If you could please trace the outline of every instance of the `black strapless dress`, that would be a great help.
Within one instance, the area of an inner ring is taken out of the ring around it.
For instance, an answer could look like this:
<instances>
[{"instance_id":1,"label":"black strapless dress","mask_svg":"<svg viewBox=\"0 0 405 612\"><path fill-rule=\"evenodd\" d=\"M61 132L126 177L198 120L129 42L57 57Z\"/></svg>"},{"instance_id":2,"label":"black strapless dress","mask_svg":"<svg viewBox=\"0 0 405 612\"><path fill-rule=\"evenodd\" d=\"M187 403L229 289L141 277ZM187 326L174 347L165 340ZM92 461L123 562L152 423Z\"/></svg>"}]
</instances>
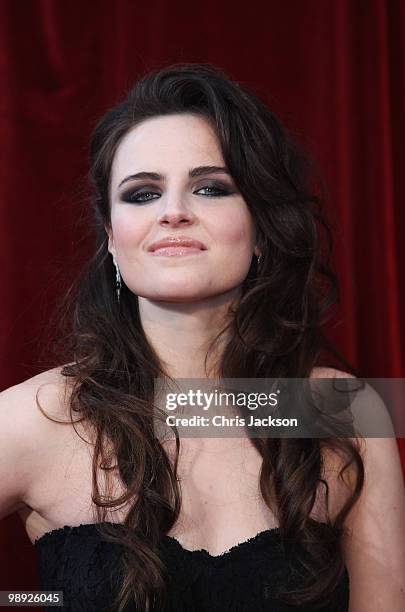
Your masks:
<instances>
[{"instance_id":1,"label":"black strapless dress","mask_svg":"<svg viewBox=\"0 0 405 612\"><path fill-rule=\"evenodd\" d=\"M162 547L162 555L170 574L169 593L169 605L164 612L289 612L296 611L347 612L349 604L349 576L345 566L340 582L328 604L320 608L287 606L274 597L275 586L291 572L291 564L286 564L279 530L275 528L261 532L254 537L235 546L219 556L213 556L204 550L191 551L184 549L176 539L165 536ZM117 588L120 548L116 545L103 540L95 524L83 524L75 527L66 526L47 533L35 541L38 564L39 588L43 590L62 590L64 594L64 608L44 607L46 611L61 609L73 612L108 612ZM130 612L135 608L128 606L125 612Z\"/></svg>"}]
</instances>

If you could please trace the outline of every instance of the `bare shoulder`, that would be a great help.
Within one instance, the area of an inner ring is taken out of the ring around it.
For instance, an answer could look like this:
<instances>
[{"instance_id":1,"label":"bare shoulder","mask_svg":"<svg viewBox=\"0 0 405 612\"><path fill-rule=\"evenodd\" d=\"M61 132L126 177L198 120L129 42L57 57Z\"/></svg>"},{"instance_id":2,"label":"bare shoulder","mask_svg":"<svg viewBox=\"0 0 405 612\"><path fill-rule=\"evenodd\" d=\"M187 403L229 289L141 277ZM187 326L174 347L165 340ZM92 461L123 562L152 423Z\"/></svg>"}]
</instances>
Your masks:
<instances>
[{"instance_id":1,"label":"bare shoulder","mask_svg":"<svg viewBox=\"0 0 405 612\"><path fill-rule=\"evenodd\" d=\"M61 366L39 374L0 392L0 480L2 484L0 494L0 518L20 509L24 506L28 491L40 470L41 464L59 447L63 444L60 434L61 428L69 428L68 424L59 425L45 415L41 409L57 420L68 421L67 401L68 391L60 371Z\"/></svg>"},{"instance_id":2,"label":"bare shoulder","mask_svg":"<svg viewBox=\"0 0 405 612\"><path fill-rule=\"evenodd\" d=\"M311 378L354 378L353 375L345 371L344 371L330 367L315 367L311 372Z\"/></svg>"},{"instance_id":3,"label":"bare shoulder","mask_svg":"<svg viewBox=\"0 0 405 612\"><path fill-rule=\"evenodd\" d=\"M36 375L20 383L6 389L0 393L0 417L3 423L9 421L20 430L22 435L27 431L38 432L48 421L41 410L41 406L56 419L66 418L67 414L66 408L68 404L69 388L65 378L61 373L63 365Z\"/></svg>"}]
</instances>

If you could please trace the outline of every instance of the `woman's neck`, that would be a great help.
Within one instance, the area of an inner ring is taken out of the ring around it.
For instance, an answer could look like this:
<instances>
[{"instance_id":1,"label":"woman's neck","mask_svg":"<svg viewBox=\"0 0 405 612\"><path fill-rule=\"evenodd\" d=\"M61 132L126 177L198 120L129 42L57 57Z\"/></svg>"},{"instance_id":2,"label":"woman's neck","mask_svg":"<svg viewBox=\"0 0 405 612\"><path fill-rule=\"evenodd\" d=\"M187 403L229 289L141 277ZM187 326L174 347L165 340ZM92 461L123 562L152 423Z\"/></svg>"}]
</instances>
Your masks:
<instances>
[{"instance_id":1,"label":"woman's neck","mask_svg":"<svg viewBox=\"0 0 405 612\"><path fill-rule=\"evenodd\" d=\"M139 311L142 325L149 342L161 360L164 368L168 375L174 378L205 378L214 374L217 363L223 350L227 334L221 335L207 361L207 372L204 363L208 349L217 335L229 322L229 307L234 304L236 296L234 292L197 302L185 302L181 303L154 301L139 296Z\"/></svg>"}]
</instances>

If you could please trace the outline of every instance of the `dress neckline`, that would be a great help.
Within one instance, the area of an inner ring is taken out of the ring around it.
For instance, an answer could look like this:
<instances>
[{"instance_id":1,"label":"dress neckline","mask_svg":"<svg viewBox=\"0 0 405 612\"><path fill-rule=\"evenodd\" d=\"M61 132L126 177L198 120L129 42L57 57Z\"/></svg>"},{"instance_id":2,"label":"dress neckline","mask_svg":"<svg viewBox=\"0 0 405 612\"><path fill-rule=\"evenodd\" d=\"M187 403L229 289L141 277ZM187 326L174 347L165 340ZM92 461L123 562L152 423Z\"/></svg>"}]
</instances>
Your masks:
<instances>
[{"instance_id":1,"label":"dress neckline","mask_svg":"<svg viewBox=\"0 0 405 612\"><path fill-rule=\"evenodd\" d=\"M234 545L221 553L214 555L204 548L191 550L186 548L175 538L165 534L163 540L167 546L170 546L186 555L195 556L199 556L208 560L221 560L244 550L252 545L269 539L279 535L279 527L268 528L259 532L253 536ZM122 525L121 523L117 523L106 521L96 523L84 523L77 525L67 525L47 531L32 542L34 547L38 547L52 539L65 536L72 534L81 535L93 535L97 534L97 526L100 525Z\"/></svg>"}]
</instances>

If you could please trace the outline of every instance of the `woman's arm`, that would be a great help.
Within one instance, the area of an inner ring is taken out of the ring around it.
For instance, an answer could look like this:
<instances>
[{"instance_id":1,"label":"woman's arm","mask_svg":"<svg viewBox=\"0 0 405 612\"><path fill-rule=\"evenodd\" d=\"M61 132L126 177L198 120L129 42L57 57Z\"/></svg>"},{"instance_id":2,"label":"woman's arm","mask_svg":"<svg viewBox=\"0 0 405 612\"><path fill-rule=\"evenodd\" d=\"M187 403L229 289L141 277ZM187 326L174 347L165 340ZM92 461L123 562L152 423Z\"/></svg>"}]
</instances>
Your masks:
<instances>
[{"instance_id":1,"label":"woman's arm","mask_svg":"<svg viewBox=\"0 0 405 612\"><path fill-rule=\"evenodd\" d=\"M397 443L388 410L380 397L369 385L358 397L359 401L353 402L351 406L357 430L367 432L370 418L373 424L379 424L382 432L392 431L392 436L383 438L362 438L360 448L365 470L365 479L361 496L346 518L345 522L348 532L342 543L350 580L350 593L349 612L405 612L405 492L404 481ZM336 478L343 464L333 453L328 460L331 491L329 509L334 517L347 499L346 476L351 480L350 470L344 474L343 481ZM329 378L354 378L349 373L332 368L316 368L313 373L314 377Z\"/></svg>"},{"instance_id":2,"label":"woman's arm","mask_svg":"<svg viewBox=\"0 0 405 612\"><path fill-rule=\"evenodd\" d=\"M365 468L365 482L360 498L346 519L345 524L349 529L349 534L344 540L344 555L350 578L350 599L349 612L405 612L405 495L404 482L396 438L364 438L362 451Z\"/></svg>"}]
</instances>

